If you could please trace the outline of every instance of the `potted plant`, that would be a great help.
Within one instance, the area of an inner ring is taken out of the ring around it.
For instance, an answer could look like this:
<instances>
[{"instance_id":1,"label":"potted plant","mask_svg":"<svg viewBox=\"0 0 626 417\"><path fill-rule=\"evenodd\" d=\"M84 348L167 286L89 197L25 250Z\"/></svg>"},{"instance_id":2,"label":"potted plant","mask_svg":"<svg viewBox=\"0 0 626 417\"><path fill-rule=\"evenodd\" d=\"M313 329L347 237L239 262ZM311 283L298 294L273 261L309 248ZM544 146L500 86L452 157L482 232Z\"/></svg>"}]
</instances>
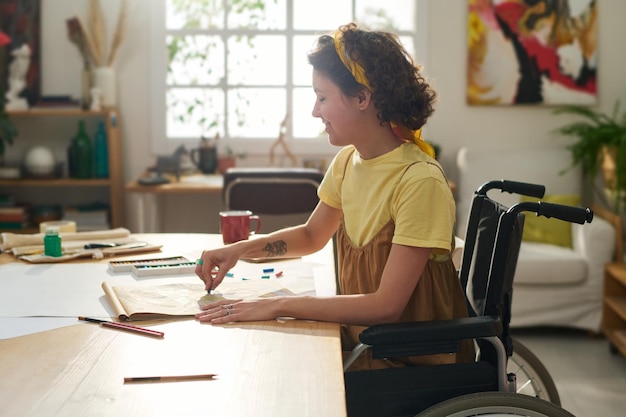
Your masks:
<instances>
[{"instance_id":1,"label":"potted plant","mask_svg":"<svg viewBox=\"0 0 626 417\"><path fill-rule=\"evenodd\" d=\"M579 106L563 106L556 109L554 114L569 114L577 116L581 119L555 129L555 133L570 136L575 136L578 140L568 146L572 155L572 166L580 164L584 175L591 182L602 167L605 188L614 196L615 211L619 214L620 204L626 190L626 113L620 114L619 110L620 104L618 100L614 106L612 114L610 115Z\"/></svg>"},{"instance_id":2,"label":"potted plant","mask_svg":"<svg viewBox=\"0 0 626 417\"><path fill-rule=\"evenodd\" d=\"M229 168L234 168L236 165L236 158L245 158L246 156L245 152L237 153L229 146L226 146L223 154L218 154L218 172L223 175Z\"/></svg>"},{"instance_id":3,"label":"potted plant","mask_svg":"<svg viewBox=\"0 0 626 417\"><path fill-rule=\"evenodd\" d=\"M0 80L0 164L2 164L5 150L7 145L12 145L15 137L17 136L17 131L5 110L5 101L3 85L4 85L2 80ZM10 44L10 38L0 31L0 54L4 54L4 46Z\"/></svg>"}]
</instances>

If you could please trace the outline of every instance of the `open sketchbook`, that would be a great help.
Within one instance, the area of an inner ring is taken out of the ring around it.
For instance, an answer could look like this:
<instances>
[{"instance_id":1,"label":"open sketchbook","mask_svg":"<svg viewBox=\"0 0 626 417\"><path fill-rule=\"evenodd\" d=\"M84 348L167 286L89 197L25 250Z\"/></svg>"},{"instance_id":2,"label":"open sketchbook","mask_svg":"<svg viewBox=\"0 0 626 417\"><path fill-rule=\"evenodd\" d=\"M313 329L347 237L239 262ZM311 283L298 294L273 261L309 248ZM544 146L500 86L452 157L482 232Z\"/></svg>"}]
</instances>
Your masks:
<instances>
[{"instance_id":1,"label":"open sketchbook","mask_svg":"<svg viewBox=\"0 0 626 417\"><path fill-rule=\"evenodd\" d=\"M105 281L102 285L108 301L119 319L123 321L144 320L167 317L186 316L191 316L201 311L199 306L223 299L247 299L280 296L295 295L274 280L259 280L235 281L225 280L220 286L209 295L204 288L203 283L178 283L157 285L151 284L142 284L118 286L114 286Z\"/></svg>"}]
</instances>

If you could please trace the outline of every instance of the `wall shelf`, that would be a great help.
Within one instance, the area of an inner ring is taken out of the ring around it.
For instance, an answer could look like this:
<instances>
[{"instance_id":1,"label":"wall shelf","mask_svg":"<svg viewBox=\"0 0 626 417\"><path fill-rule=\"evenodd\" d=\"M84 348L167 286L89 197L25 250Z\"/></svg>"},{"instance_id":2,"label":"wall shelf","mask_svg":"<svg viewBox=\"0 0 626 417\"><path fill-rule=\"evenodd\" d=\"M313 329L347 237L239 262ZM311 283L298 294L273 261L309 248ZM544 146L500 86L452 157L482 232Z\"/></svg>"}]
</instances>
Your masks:
<instances>
[{"instance_id":1,"label":"wall shelf","mask_svg":"<svg viewBox=\"0 0 626 417\"><path fill-rule=\"evenodd\" d=\"M28 123L33 125L37 123L45 123L42 119L53 120L67 127L71 123L72 130L79 119L91 120L95 123L103 120L107 131L109 178L100 178L78 179L65 177L55 178L39 178L29 177L13 179L0 179L0 192L10 193L11 189L22 190L26 187L35 191L39 188L55 187L61 192L66 192L68 188L76 188L70 193L80 196L81 191L103 189L103 193L110 207L110 226L114 228L125 226L124 210L124 192L120 117L117 109L113 108L96 111L86 111L79 108L35 108L27 110L7 112L19 130ZM63 142L63 149L58 149L61 145L57 141L50 140L51 146L64 155L68 142ZM17 137L16 142L29 141L28 137ZM50 204L61 204L63 201L49 201ZM54 130L49 137L56 137ZM27 229L22 229L15 232L23 232ZM84 201L85 205L92 202ZM93 144L93 135L90 136Z\"/></svg>"}]
</instances>

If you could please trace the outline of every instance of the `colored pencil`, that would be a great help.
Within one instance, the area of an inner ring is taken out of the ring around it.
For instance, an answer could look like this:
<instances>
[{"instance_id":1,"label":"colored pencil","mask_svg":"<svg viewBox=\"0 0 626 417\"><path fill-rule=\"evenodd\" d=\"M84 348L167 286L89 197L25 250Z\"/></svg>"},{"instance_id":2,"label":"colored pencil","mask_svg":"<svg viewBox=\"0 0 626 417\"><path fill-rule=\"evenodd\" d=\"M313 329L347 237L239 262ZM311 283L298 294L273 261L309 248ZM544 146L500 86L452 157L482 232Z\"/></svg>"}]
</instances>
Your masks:
<instances>
[{"instance_id":1,"label":"colored pencil","mask_svg":"<svg viewBox=\"0 0 626 417\"><path fill-rule=\"evenodd\" d=\"M168 376L137 377L124 377L124 383L141 383L164 382L177 382L186 381L209 380L213 380L216 374L201 374L197 375Z\"/></svg>"},{"instance_id":2,"label":"colored pencil","mask_svg":"<svg viewBox=\"0 0 626 417\"><path fill-rule=\"evenodd\" d=\"M122 323L108 321L92 318L79 316L78 319L84 321L90 322L97 323L104 327L112 328L122 330L153 337L163 338L165 333L158 331L144 328Z\"/></svg>"}]
</instances>

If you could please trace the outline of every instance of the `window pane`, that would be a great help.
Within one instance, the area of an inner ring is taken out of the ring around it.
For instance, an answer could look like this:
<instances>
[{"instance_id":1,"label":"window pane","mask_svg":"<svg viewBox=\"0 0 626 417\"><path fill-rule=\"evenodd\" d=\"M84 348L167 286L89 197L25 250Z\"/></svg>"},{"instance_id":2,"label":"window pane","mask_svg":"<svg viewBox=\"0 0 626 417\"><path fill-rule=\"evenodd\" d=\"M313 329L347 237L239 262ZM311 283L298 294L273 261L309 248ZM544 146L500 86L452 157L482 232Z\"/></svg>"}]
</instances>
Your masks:
<instances>
[{"instance_id":1,"label":"window pane","mask_svg":"<svg viewBox=\"0 0 626 417\"><path fill-rule=\"evenodd\" d=\"M307 56L309 51L314 48L318 36L294 36L293 43L293 81L295 85L300 85L311 86L312 66L309 64Z\"/></svg>"},{"instance_id":2,"label":"window pane","mask_svg":"<svg viewBox=\"0 0 626 417\"><path fill-rule=\"evenodd\" d=\"M280 125L286 114L286 97L285 89L240 88L228 91L228 128L230 137L247 138L277 138L279 133Z\"/></svg>"},{"instance_id":3,"label":"window pane","mask_svg":"<svg viewBox=\"0 0 626 417\"><path fill-rule=\"evenodd\" d=\"M324 126L320 119L312 116L313 107L315 106L316 97L311 87L305 88L295 88L293 95L293 109L291 113L293 115L292 124L293 136L296 138L312 138L323 137L326 135Z\"/></svg>"},{"instance_id":4,"label":"window pane","mask_svg":"<svg viewBox=\"0 0 626 417\"><path fill-rule=\"evenodd\" d=\"M382 29L392 31L400 31L398 30L410 31L414 30L415 0L388 0L384 2L377 0L356 0L356 18L359 23L367 26L373 29Z\"/></svg>"},{"instance_id":5,"label":"window pane","mask_svg":"<svg viewBox=\"0 0 626 417\"><path fill-rule=\"evenodd\" d=\"M167 91L167 104L166 129L168 137L177 138L188 138L213 137L219 133L223 138L224 134L224 92L220 89L182 88L172 88Z\"/></svg>"},{"instance_id":6,"label":"window pane","mask_svg":"<svg viewBox=\"0 0 626 417\"><path fill-rule=\"evenodd\" d=\"M236 5L231 5L228 16L228 27L236 29L246 28L249 29L273 29L277 30L286 28L286 0L267 0L263 1L250 1L236 2Z\"/></svg>"},{"instance_id":7,"label":"window pane","mask_svg":"<svg viewBox=\"0 0 626 417\"><path fill-rule=\"evenodd\" d=\"M352 21L351 0L294 0L293 4L294 12L294 28L298 30L308 29L311 30L322 30L326 31L335 29L342 25Z\"/></svg>"},{"instance_id":8,"label":"window pane","mask_svg":"<svg viewBox=\"0 0 626 417\"><path fill-rule=\"evenodd\" d=\"M169 54L170 64L167 74L167 85L192 85L205 84L218 85L225 75L224 56L224 44L220 37L216 36L210 36L198 35L196 36L184 36L180 37L168 36L166 41Z\"/></svg>"},{"instance_id":9,"label":"window pane","mask_svg":"<svg viewBox=\"0 0 626 417\"><path fill-rule=\"evenodd\" d=\"M194 0L167 0L166 5L166 27L168 30L187 29L223 29L224 13L222 0L206 0L202 1Z\"/></svg>"},{"instance_id":10,"label":"window pane","mask_svg":"<svg viewBox=\"0 0 626 417\"><path fill-rule=\"evenodd\" d=\"M258 36L233 36L228 39L228 71L228 85L284 85L286 81L286 40L284 36L260 35Z\"/></svg>"},{"instance_id":11,"label":"window pane","mask_svg":"<svg viewBox=\"0 0 626 417\"><path fill-rule=\"evenodd\" d=\"M295 140L297 149L302 152L318 152L318 142L322 148L328 145L323 123L311 114L316 101L311 85L312 69L306 58L318 37L352 21L368 27L402 34L400 40L418 64L427 58L415 55L415 49L427 46L420 35L424 29L416 26L422 0L160 0L155 5L155 22L163 22L165 27L155 28L153 41L167 48L156 58L153 80L160 86L154 106L154 142L160 146L168 145L167 139L178 139L177 144L196 144L199 136L214 137L217 133L225 140L233 139L252 152L266 152L268 140L276 140L281 122L288 112L291 118L288 132Z\"/></svg>"},{"instance_id":12,"label":"window pane","mask_svg":"<svg viewBox=\"0 0 626 417\"><path fill-rule=\"evenodd\" d=\"M416 58L415 54L415 50L414 41L412 37L404 36L400 36L399 38L401 43L405 49L410 55L414 60L416 63L420 63L419 62Z\"/></svg>"}]
</instances>

